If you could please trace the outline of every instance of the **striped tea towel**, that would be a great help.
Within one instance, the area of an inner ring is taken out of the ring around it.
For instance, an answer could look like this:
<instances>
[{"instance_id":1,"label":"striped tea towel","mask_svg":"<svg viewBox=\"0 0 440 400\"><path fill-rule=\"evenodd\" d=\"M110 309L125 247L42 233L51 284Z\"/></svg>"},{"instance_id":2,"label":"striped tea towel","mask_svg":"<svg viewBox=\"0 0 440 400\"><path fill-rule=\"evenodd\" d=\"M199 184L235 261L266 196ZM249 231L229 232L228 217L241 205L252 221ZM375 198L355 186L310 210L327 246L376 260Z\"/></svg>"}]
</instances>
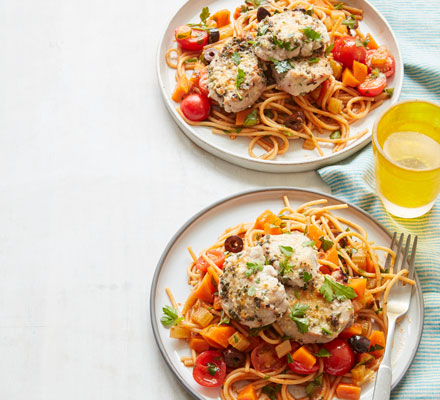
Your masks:
<instances>
[{"instance_id":1,"label":"striped tea towel","mask_svg":"<svg viewBox=\"0 0 440 400\"><path fill-rule=\"evenodd\" d=\"M385 210L375 191L373 160L371 144L360 153L338 165L322 168L318 172L322 178L330 187L333 194L361 207L390 230L419 236L419 240L416 261L416 268L422 288L425 308L425 316L424 329L420 346L412 365L400 384L392 392L391 399L406 399L410 400L423 399L440 399L440 205L438 199L433 208L427 215L415 219L407 220L390 216ZM396 35L402 54L405 73L401 99L420 98L440 103L440 0L434 0L430 2L399 0L369 0L388 21Z\"/></svg>"}]
</instances>

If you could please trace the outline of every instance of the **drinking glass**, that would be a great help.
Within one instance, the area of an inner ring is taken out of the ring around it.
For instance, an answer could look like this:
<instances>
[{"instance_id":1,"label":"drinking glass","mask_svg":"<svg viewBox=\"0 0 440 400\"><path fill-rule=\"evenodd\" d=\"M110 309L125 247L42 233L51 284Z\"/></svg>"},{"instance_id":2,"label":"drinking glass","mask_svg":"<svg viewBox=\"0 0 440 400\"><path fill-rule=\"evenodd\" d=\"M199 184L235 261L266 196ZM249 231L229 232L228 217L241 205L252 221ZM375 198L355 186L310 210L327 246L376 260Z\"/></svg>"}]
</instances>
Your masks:
<instances>
[{"instance_id":1,"label":"drinking glass","mask_svg":"<svg viewBox=\"0 0 440 400\"><path fill-rule=\"evenodd\" d=\"M410 100L396 103L379 116L373 127L373 144L376 190L388 212L398 217L407 218L415 218L428 212L433 205L440 190L440 107L432 102L417 100Z\"/></svg>"}]
</instances>

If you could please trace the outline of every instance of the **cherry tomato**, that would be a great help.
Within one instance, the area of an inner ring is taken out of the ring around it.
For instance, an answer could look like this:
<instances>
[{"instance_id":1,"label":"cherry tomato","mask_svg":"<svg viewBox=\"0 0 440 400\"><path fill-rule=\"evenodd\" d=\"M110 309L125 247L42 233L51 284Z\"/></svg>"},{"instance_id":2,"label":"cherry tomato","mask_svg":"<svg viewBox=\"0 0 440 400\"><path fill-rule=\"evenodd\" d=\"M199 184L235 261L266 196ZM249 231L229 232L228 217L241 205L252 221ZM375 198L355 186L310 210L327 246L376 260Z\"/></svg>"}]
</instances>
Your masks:
<instances>
[{"instance_id":1,"label":"cherry tomato","mask_svg":"<svg viewBox=\"0 0 440 400\"><path fill-rule=\"evenodd\" d=\"M203 94L207 97L209 96L209 90L207 84L208 76L208 72L207 68L204 68L200 71L199 76L199 81L198 85L201 92Z\"/></svg>"},{"instance_id":2,"label":"cherry tomato","mask_svg":"<svg viewBox=\"0 0 440 400\"><path fill-rule=\"evenodd\" d=\"M280 368L284 365L284 361L277 356L274 346L267 343L261 343L252 351L251 356L251 361L254 368L255 369L261 372L268 372L276 370Z\"/></svg>"},{"instance_id":3,"label":"cherry tomato","mask_svg":"<svg viewBox=\"0 0 440 400\"><path fill-rule=\"evenodd\" d=\"M377 68L380 72L384 73L386 77L390 77L394 74L395 70L395 59L388 51L384 46L380 46L378 49L372 50L367 50L366 63L370 71ZM375 60L381 60L380 63L375 62Z\"/></svg>"},{"instance_id":4,"label":"cherry tomato","mask_svg":"<svg viewBox=\"0 0 440 400\"><path fill-rule=\"evenodd\" d=\"M226 373L226 365L224 360L222 354L216 351L205 351L199 355L196 359L195 364L193 371L193 376L196 382L203 386L208 387L216 387L222 385L225 379Z\"/></svg>"},{"instance_id":5,"label":"cherry tomato","mask_svg":"<svg viewBox=\"0 0 440 400\"><path fill-rule=\"evenodd\" d=\"M366 80L356 87L361 95L369 97L373 97L378 95L383 92L386 86L387 80L384 74L381 73L377 74L372 73L367 76Z\"/></svg>"},{"instance_id":6,"label":"cherry tomato","mask_svg":"<svg viewBox=\"0 0 440 400\"><path fill-rule=\"evenodd\" d=\"M223 252L219 250L208 250L206 254L208 258L214 262L219 268L223 268L225 257ZM199 257L197 261L196 262L196 267L201 271L205 273L209 265L207 261L202 257Z\"/></svg>"},{"instance_id":7,"label":"cherry tomato","mask_svg":"<svg viewBox=\"0 0 440 400\"><path fill-rule=\"evenodd\" d=\"M208 35L207 31L203 30L192 29L187 26L180 26L175 29L175 38L177 42L184 50L193 51L201 51L208 41Z\"/></svg>"},{"instance_id":8,"label":"cherry tomato","mask_svg":"<svg viewBox=\"0 0 440 400\"><path fill-rule=\"evenodd\" d=\"M203 121L207 119L209 115L211 105L209 99L205 95L196 93L192 93L183 99L180 106L182 111L186 118L192 121Z\"/></svg>"},{"instance_id":9,"label":"cherry tomato","mask_svg":"<svg viewBox=\"0 0 440 400\"><path fill-rule=\"evenodd\" d=\"M353 37L349 36L344 36L339 38L335 41L333 50L332 51L334 59L339 62L343 64L345 67L352 68L354 59L359 62L365 64L367 51L363 45L359 43L359 40L357 40Z\"/></svg>"},{"instance_id":10,"label":"cherry tomato","mask_svg":"<svg viewBox=\"0 0 440 400\"><path fill-rule=\"evenodd\" d=\"M329 357L324 358L324 371L330 375L341 376L349 372L352 368L354 364L355 356L353 351L349 345L344 341L340 339L335 339L330 342L323 345L330 353Z\"/></svg>"}]
</instances>

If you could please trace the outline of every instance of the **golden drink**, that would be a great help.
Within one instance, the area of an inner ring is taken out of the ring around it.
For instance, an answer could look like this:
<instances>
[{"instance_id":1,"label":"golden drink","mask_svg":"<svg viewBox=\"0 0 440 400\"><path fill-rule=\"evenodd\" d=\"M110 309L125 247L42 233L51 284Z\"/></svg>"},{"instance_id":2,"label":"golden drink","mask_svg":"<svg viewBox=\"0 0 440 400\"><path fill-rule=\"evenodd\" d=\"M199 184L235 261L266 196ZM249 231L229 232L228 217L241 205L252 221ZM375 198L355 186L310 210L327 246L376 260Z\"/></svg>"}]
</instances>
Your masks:
<instances>
[{"instance_id":1,"label":"golden drink","mask_svg":"<svg viewBox=\"0 0 440 400\"><path fill-rule=\"evenodd\" d=\"M373 146L375 162L376 188L385 206L390 213L399 217L410 218L422 215L430 210L440 190L440 108L434 104L420 101L410 101L397 104L384 113L375 124L373 132Z\"/></svg>"}]
</instances>

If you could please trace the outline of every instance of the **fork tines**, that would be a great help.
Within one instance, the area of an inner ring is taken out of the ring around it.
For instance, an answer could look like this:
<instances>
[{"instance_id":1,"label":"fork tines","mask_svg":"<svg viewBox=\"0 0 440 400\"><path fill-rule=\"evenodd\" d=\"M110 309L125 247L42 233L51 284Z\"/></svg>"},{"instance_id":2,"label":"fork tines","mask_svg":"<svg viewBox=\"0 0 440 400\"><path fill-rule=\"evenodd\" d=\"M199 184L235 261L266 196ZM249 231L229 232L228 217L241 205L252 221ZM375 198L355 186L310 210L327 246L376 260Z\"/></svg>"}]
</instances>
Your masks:
<instances>
[{"instance_id":1,"label":"fork tines","mask_svg":"<svg viewBox=\"0 0 440 400\"><path fill-rule=\"evenodd\" d=\"M408 260L408 255L411 242L411 235L407 236L406 244L402 250L402 246L404 238L404 234L402 232L397 243L396 242L397 232L394 232L390 246L391 249L395 251L396 255L394 263L394 273L398 273L402 269L406 268L408 271L408 278L412 279L414 275L414 269L416 250L417 246L418 236L415 236L413 241L410 260ZM386 271L390 268L392 256L388 254L384 268ZM400 258L402 255L402 262L400 262Z\"/></svg>"}]
</instances>

